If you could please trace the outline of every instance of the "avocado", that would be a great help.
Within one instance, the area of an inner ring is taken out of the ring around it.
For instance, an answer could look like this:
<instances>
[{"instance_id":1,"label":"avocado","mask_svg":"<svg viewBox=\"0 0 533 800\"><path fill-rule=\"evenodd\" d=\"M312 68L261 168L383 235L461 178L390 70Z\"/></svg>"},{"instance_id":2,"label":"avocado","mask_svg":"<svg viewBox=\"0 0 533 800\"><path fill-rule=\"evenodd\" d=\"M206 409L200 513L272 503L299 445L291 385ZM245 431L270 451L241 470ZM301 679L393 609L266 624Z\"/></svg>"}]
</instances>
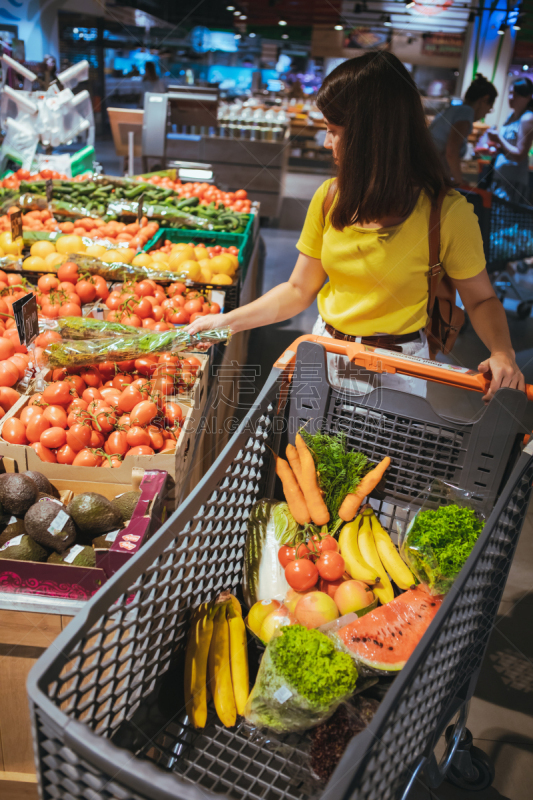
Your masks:
<instances>
[{"instance_id":1,"label":"avocado","mask_svg":"<svg viewBox=\"0 0 533 800\"><path fill-rule=\"evenodd\" d=\"M48 478L41 473L28 470L21 474L28 476L37 485L38 491L58 499L60 498L59 492L48 479Z\"/></svg>"},{"instance_id":2,"label":"avocado","mask_svg":"<svg viewBox=\"0 0 533 800\"><path fill-rule=\"evenodd\" d=\"M89 492L75 496L69 504L67 509L81 534L80 541L91 540L96 537L117 528L121 528L123 524L122 517L118 510L103 496L97 493Z\"/></svg>"},{"instance_id":3,"label":"avocado","mask_svg":"<svg viewBox=\"0 0 533 800\"><path fill-rule=\"evenodd\" d=\"M76 528L67 510L56 501L48 498L43 498L29 509L24 518L24 523L27 533L39 544L49 549L61 553L74 543L76 536ZM49 530L59 514L66 514L66 519L60 530L54 532Z\"/></svg>"},{"instance_id":4,"label":"avocado","mask_svg":"<svg viewBox=\"0 0 533 800\"><path fill-rule=\"evenodd\" d=\"M114 542L120 531L118 530L108 534L104 534L92 540L92 547L99 549L110 549Z\"/></svg>"},{"instance_id":5,"label":"avocado","mask_svg":"<svg viewBox=\"0 0 533 800\"><path fill-rule=\"evenodd\" d=\"M54 552L47 559L48 563L57 563L67 565L87 567L95 567L96 563L95 554L93 548L89 546L75 545L69 548L61 554Z\"/></svg>"},{"instance_id":6,"label":"avocado","mask_svg":"<svg viewBox=\"0 0 533 800\"><path fill-rule=\"evenodd\" d=\"M5 543L0 549L0 558L7 559L11 559L40 562L46 561L47 555L47 551L42 547L28 535L19 535Z\"/></svg>"},{"instance_id":7,"label":"avocado","mask_svg":"<svg viewBox=\"0 0 533 800\"><path fill-rule=\"evenodd\" d=\"M38 490L34 481L28 476L24 474L10 473L0 475L0 501L4 509L7 513L22 517L37 500Z\"/></svg>"},{"instance_id":8,"label":"avocado","mask_svg":"<svg viewBox=\"0 0 533 800\"><path fill-rule=\"evenodd\" d=\"M111 505L118 510L121 515L124 522L129 521L134 513L137 503L143 492L132 490L118 496L111 501Z\"/></svg>"},{"instance_id":9,"label":"avocado","mask_svg":"<svg viewBox=\"0 0 533 800\"><path fill-rule=\"evenodd\" d=\"M9 522L7 518L7 523L0 533L0 547L9 540L19 535L26 534L24 523L22 519L15 518L13 522Z\"/></svg>"}]
</instances>

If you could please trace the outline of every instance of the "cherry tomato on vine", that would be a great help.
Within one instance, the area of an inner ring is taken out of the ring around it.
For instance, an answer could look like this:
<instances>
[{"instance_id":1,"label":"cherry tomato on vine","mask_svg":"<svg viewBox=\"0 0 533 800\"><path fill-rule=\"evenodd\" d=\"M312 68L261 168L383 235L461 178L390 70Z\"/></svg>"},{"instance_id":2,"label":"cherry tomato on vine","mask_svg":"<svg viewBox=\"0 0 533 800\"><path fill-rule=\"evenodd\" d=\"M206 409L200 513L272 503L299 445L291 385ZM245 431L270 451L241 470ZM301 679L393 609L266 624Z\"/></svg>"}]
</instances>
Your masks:
<instances>
[{"instance_id":1,"label":"cherry tomato on vine","mask_svg":"<svg viewBox=\"0 0 533 800\"><path fill-rule=\"evenodd\" d=\"M345 562L342 556L338 552L327 550L322 553L316 564L320 577L330 581L335 581L341 578L345 570Z\"/></svg>"},{"instance_id":2,"label":"cherry tomato on vine","mask_svg":"<svg viewBox=\"0 0 533 800\"><path fill-rule=\"evenodd\" d=\"M291 588L298 592L306 591L314 587L318 581L319 575L316 565L306 558L302 558L290 562L285 569L285 576L288 583Z\"/></svg>"}]
</instances>

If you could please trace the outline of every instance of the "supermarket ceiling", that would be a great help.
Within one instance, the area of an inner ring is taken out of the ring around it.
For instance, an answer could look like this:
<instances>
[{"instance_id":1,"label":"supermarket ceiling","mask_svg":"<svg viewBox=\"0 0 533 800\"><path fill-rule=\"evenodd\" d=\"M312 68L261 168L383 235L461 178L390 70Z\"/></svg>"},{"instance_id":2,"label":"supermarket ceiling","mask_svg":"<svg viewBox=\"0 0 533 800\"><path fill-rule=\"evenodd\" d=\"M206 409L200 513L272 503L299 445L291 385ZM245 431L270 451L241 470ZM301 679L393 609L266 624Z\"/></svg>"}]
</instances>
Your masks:
<instances>
[{"instance_id":1,"label":"supermarket ceiling","mask_svg":"<svg viewBox=\"0 0 533 800\"><path fill-rule=\"evenodd\" d=\"M138 0L135 7L174 24L188 28L197 25L229 27L236 23L239 15L245 30L253 30L261 27L282 30L277 26L284 23L290 28L308 29L312 26L370 27L386 30L387 27L408 33L438 32L463 33L467 27L469 16L478 5L477 0L413 0L412 4L407 0L188 0L184 3L170 3L166 0ZM115 13L120 6L131 5L131 0L114 0L114 4L108 3L108 7Z\"/></svg>"}]
</instances>

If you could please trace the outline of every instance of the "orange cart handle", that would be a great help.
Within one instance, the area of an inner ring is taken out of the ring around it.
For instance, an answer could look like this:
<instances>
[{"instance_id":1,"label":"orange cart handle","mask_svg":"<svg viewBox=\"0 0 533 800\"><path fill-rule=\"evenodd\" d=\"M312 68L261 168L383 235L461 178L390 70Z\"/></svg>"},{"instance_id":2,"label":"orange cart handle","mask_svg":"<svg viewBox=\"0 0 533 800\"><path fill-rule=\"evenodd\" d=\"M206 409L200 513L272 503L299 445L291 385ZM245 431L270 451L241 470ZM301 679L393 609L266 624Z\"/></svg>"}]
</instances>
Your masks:
<instances>
[{"instance_id":1,"label":"orange cart handle","mask_svg":"<svg viewBox=\"0 0 533 800\"><path fill-rule=\"evenodd\" d=\"M394 352L361 344L312 335L303 335L293 342L273 365L281 370L294 365L298 345L304 341L320 343L328 352L344 356L355 364L373 372L393 374L397 373L486 394L490 385L489 373L481 373L467 368ZM526 393L528 400L533 400L533 385L526 385Z\"/></svg>"}]
</instances>

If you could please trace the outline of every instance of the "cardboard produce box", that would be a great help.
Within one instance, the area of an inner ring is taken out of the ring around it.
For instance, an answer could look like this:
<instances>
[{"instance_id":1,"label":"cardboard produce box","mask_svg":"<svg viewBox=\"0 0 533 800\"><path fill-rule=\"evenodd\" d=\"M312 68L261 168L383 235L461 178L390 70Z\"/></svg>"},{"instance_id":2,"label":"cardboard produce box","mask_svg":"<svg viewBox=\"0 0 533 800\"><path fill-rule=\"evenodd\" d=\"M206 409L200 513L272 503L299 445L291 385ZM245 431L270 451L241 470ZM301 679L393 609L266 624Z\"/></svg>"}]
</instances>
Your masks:
<instances>
[{"instance_id":1,"label":"cardboard produce box","mask_svg":"<svg viewBox=\"0 0 533 800\"><path fill-rule=\"evenodd\" d=\"M96 567L92 568L56 563L22 561L12 559L0 559L0 590L5 592L33 594L82 600L89 599L159 528L166 519L165 486L167 475L164 471L135 470L129 482L122 483L99 480L95 475L93 481L79 480L73 476L71 468L69 478L48 478L59 492L62 500L67 504L76 495L88 492L93 492L103 495L110 500L123 493L138 488L141 494L131 519L116 535L110 549L95 549ZM13 471L14 462L5 457L2 462L6 472ZM42 469L31 467L37 471L44 473Z\"/></svg>"},{"instance_id":2,"label":"cardboard produce box","mask_svg":"<svg viewBox=\"0 0 533 800\"><path fill-rule=\"evenodd\" d=\"M0 421L0 456L13 462L12 471L22 472L29 470L41 472L52 482L74 480L84 485L96 482L116 486L117 484L130 486L135 470L139 469L144 471L161 470L168 474L165 499L169 511L174 511L191 465L195 438L200 416L199 410L177 400L183 412L183 423L175 452L168 454L160 454L126 457L118 468L86 467L43 462L30 446L10 444L2 438L2 429L6 421L14 416L19 417L31 398L27 395L21 397Z\"/></svg>"}]
</instances>

